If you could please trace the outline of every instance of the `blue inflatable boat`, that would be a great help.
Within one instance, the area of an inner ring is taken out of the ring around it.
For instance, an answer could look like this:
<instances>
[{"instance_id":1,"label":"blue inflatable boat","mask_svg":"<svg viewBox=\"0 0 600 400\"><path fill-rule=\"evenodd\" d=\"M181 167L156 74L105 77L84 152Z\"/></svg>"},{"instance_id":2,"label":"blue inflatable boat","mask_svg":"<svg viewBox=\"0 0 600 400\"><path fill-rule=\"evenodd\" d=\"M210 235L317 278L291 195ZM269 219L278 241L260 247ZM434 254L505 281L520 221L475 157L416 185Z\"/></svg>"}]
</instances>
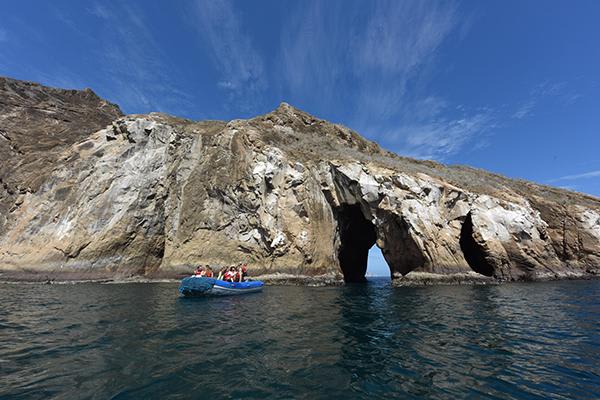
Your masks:
<instances>
[{"instance_id":1,"label":"blue inflatable boat","mask_svg":"<svg viewBox=\"0 0 600 400\"><path fill-rule=\"evenodd\" d=\"M190 297L218 295L234 295L250 293L262 291L264 283L260 281L238 282L229 282L212 278L192 276L183 279L180 284L179 291L183 296Z\"/></svg>"}]
</instances>

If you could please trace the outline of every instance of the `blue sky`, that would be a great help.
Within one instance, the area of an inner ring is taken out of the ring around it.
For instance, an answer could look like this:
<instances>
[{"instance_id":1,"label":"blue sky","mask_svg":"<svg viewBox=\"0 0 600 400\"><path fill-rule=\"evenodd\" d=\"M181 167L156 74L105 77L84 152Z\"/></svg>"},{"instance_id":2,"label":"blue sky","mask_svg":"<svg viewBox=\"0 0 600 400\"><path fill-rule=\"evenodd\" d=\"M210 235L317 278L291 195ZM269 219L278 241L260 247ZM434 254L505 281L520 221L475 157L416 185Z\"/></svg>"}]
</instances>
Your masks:
<instances>
[{"instance_id":1,"label":"blue sky","mask_svg":"<svg viewBox=\"0 0 600 400\"><path fill-rule=\"evenodd\" d=\"M23 1L2 3L0 22L0 75L71 88L91 87L100 95L119 104L126 113L165 112L194 119L228 119L248 117L271 111L283 100L316 116L349 126L383 146L400 154L455 164L467 164L509 176L567 188L600 196L600 7L599 1L407 1L126 1Z\"/></svg>"}]
</instances>

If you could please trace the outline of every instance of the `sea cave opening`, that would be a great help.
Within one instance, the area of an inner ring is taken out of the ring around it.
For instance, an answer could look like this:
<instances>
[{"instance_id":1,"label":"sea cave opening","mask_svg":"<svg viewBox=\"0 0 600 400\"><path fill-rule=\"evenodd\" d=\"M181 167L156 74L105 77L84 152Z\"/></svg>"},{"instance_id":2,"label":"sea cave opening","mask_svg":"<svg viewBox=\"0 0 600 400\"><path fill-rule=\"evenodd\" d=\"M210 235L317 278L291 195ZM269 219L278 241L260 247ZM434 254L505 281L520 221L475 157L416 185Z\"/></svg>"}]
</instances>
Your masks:
<instances>
[{"instance_id":1,"label":"sea cave opening","mask_svg":"<svg viewBox=\"0 0 600 400\"><path fill-rule=\"evenodd\" d=\"M380 275L381 261L385 262L380 250L375 245L377 237L375 226L365 217L359 204L352 205L343 205L337 211L337 216L340 244L338 254L341 269L346 283L358 283L367 281L366 277L369 264L369 261L375 261L374 263L377 268L377 274Z\"/></svg>"},{"instance_id":2,"label":"sea cave opening","mask_svg":"<svg viewBox=\"0 0 600 400\"><path fill-rule=\"evenodd\" d=\"M486 257L486 250L477 242L473 236L473 222L471 213L469 212L466 216L461 229L459 243L465 259L472 270L486 276L493 276L494 268L492 264L490 264Z\"/></svg>"}]
</instances>

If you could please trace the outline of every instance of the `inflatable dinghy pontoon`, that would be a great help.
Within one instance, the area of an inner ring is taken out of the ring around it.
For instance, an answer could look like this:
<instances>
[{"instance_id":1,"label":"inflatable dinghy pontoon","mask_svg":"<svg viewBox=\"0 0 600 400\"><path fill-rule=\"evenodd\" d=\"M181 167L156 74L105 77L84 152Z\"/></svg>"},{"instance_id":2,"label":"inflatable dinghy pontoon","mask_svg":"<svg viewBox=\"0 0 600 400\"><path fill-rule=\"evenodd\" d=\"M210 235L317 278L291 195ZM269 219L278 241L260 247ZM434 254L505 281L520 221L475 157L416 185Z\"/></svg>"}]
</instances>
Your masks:
<instances>
[{"instance_id":1,"label":"inflatable dinghy pontoon","mask_svg":"<svg viewBox=\"0 0 600 400\"><path fill-rule=\"evenodd\" d=\"M212 278L192 276L183 279L180 284L179 291L183 296L190 297L218 295L234 295L250 293L262 291L264 283L260 281L238 282L229 282Z\"/></svg>"}]
</instances>

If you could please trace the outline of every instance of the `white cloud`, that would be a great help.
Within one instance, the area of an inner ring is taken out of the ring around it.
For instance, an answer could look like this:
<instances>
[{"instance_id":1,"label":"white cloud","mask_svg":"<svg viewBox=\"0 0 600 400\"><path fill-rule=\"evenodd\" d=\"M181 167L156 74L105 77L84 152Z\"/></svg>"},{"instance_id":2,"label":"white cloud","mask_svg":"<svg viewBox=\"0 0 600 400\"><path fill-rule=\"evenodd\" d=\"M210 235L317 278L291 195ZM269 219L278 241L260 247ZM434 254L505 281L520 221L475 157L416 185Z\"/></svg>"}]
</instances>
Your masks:
<instances>
[{"instance_id":1,"label":"white cloud","mask_svg":"<svg viewBox=\"0 0 600 400\"><path fill-rule=\"evenodd\" d=\"M569 185L567 186L557 186L558 188L571 191L575 191L577 190L577 186Z\"/></svg>"},{"instance_id":2,"label":"white cloud","mask_svg":"<svg viewBox=\"0 0 600 400\"><path fill-rule=\"evenodd\" d=\"M565 89L567 86L567 82L558 82L544 81L533 88L531 93L534 97L555 96L563 94Z\"/></svg>"},{"instance_id":3,"label":"white cloud","mask_svg":"<svg viewBox=\"0 0 600 400\"><path fill-rule=\"evenodd\" d=\"M583 173L570 175L567 175L550 180L549 182L570 181L575 180L586 179L600 177L600 170L593 170L595 171L591 171Z\"/></svg>"},{"instance_id":4,"label":"white cloud","mask_svg":"<svg viewBox=\"0 0 600 400\"><path fill-rule=\"evenodd\" d=\"M220 73L220 80L216 83L218 87L231 92L231 98L244 108L253 109L251 102L256 100L256 94L265 89L267 84L264 74L264 64L261 56L255 49L248 35L242 28L239 18L229 1L225 0L210 1L206 0L198 0L194 5L193 14L194 20L193 25L198 31L210 54L210 57L216 68Z\"/></svg>"},{"instance_id":5,"label":"white cloud","mask_svg":"<svg viewBox=\"0 0 600 400\"><path fill-rule=\"evenodd\" d=\"M406 154L442 158L459 151L465 144L493 127L490 110L473 110L469 113L448 103L446 99L427 90L435 65L438 50L451 33L458 30L463 37L468 28L463 29L457 5L452 2L432 2L416 0L402 1L380 1L367 3L331 2L303 2L300 8L290 11L290 21L286 21L281 43L283 76L293 99L307 100L320 110L327 110L332 106L345 108L355 116L347 123L359 131L365 133L389 149ZM354 88L348 92L348 85Z\"/></svg>"},{"instance_id":6,"label":"white cloud","mask_svg":"<svg viewBox=\"0 0 600 400\"><path fill-rule=\"evenodd\" d=\"M531 115L536 103L537 102L532 99L530 99L522 104L512 116L512 118L518 119L522 119Z\"/></svg>"},{"instance_id":7,"label":"white cloud","mask_svg":"<svg viewBox=\"0 0 600 400\"><path fill-rule=\"evenodd\" d=\"M463 116L457 119L438 118L431 121L412 125L405 125L385 135L385 141L392 141L397 143L402 154L418 158L424 158L443 159L458 152L468 143L484 135L495 127L494 117L491 112L486 111Z\"/></svg>"},{"instance_id":8,"label":"white cloud","mask_svg":"<svg viewBox=\"0 0 600 400\"><path fill-rule=\"evenodd\" d=\"M284 78L282 85L284 91L288 91L290 96L295 100L309 99L325 110L332 101L340 101L340 85L351 64L351 42L356 39L357 33L347 29L347 21L342 21L343 16L353 12L351 3L307 1L300 4L289 12L289 19L284 22L284 28L281 35L280 46L279 74Z\"/></svg>"},{"instance_id":9,"label":"white cloud","mask_svg":"<svg viewBox=\"0 0 600 400\"><path fill-rule=\"evenodd\" d=\"M234 89L236 88L236 84L234 82L230 81L220 81L216 84L220 87L226 89Z\"/></svg>"},{"instance_id":10,"label":"white cloud","mask_svg":"<svg viewBox=\"0 0 600 400\"><path fill-rule=\"evenodd\" d=\"M113 99L126 110L137 112L159 111L180 114L192 109L190 94L174 86L170 80L164 78L178 75L178 68L170 59L155 39L156 27L149 24L142 9L135 8L131 4L114 5L109 8L97 2L88 11L102 21L103 27L100 36L94 39L99 43L98 49L101 62L98 66L99 74L106 81L104 85L112 90Z\"/></svg>"},{"instance_id":11,"label":"white cloud","mask_svg":"<svg viewBox=\"0 0 600 400\"><path fill-rule=\"evenodd\" d=\"M512 115L512 118L517 119L523 119L532 116L535 108L539 106L540 103L548 99L555 99L566 105L570 105L577 101L581 96L581 95L572 91L567 83L568 82L557 82L545 81L538 84L531 89L527 100L522 103Z\"/></svg>"},{"instance_id":12,"label":"white cloud","mask_svg":"<svg viewBox=\"0 0 600 400\"><path fill-rule=\"evenodd\" d=\"M100 3L95 3L89 10L89 12L97 17L102 19L109 20L114 17L112 13Z\"/></svg>"},{"instance_id":13,"label":"white cloud","mask_svg":"<svg viewBox=\"0 0 600 400\"><path fill-rule=\"evenodd\" d=\"M357 51L356 66L359 71L375 70L384 74L399 74L405 76L411 73L422 64L428 60L456 24L455 8L451 4L431 3L423 1L378 1L366 27L363 40L357 42Z\"/></svg>"},{"instance_id":14,"label":"white cloud","mask_svg":"<svg viewBox=\"0 0 600 400\"><path fill-rule=\"evenodd\" d=\"M290 20L285 22L281 41L282 73L293 97L315 99L325 105L332 101L340 101L339 95L350 81L355 87L357 93L352 93L352 98L357 99L352 106L373 118L387 118L400 111L410 101L407 86L413 81L417 81L429 72L424 66L432 61L437 49L457 23L456 8L452 3L436 3L424 1L381 1L369 3L329 2L304 2L296 9L290 11Z\"/></svg>"},{"instance_id":15,"label":"white cloud","mask_svg":"<svg viewBox=\"0 0 600 400\"><path fill-rule=\"evenodd\" d=\"M360 39L356 41L353 51L356 55L354 62L355 75L361 78L370 77L362 80L359 97L360 101L358 107L370 115L382 119L390 118L399 113L403 113L408 105L418 100L419 85L426 85L437 50L457 24L456 8L453 3L435 3L423 1L383 1L375 3L375 8L369 19L364 31L359 35Z\"/></svg>"}]
</instances>

